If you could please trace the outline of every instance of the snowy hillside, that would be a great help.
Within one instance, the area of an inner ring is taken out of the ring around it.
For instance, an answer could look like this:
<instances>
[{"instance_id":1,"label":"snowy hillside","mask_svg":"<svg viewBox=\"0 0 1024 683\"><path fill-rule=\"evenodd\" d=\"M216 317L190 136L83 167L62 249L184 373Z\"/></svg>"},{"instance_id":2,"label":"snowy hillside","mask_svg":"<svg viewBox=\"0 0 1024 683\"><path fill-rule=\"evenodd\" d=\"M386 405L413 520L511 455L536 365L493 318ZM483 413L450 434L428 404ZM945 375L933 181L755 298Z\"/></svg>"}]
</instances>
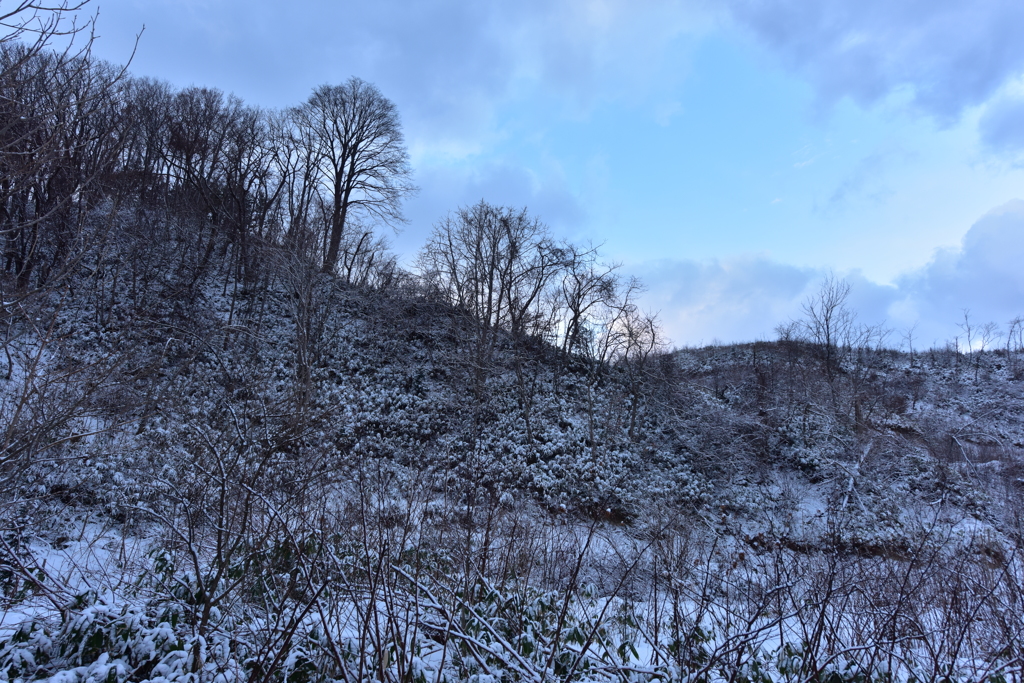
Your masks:
<instances>
[{"instance_id":1,"label":"snowy hillside","mask_svg":"<svg viewBox=\"0 0 1024 683\"><path fill-rule=\"evenodd\" d=\"M841 680L956 672L965 679L1018 671L1022 410L1020 357L1004 350L967 355L938 350L910 355L882 349L841 349L830 372L820 347L800 340L683 350L652 357L636 379L624 365L602 367L539 342L520 354L504 336L476 396L466 316L408 286L371 292L309 270L299 278L315 308L307 310L286 268L247 290L218 270L187 296L162 277L133 294L84 284L21 303L7 324L11 377L4 381L5 442L3 518L4 674L9 680L65 674L73 679L284 678L617 678L756 677L793 681L834 674ZM297 350L311 318L316 328L303 366Z\"/></svg>"},{"instance_id":2,"label":"snowy hillside","mask_svg":"<svg viewBox=\"0 0 1024 683\"><path fill-rule=\"evenodd\" d=\"M944 349L892 351L884 329L859 326L845 306L846 286L831 277L774 342L669 351L654 317L636 304L643 283L624 277L591 246L561 240L526 210L481 202L440 217L413 268L400 269L380 229L401 222L401 199L414 190L395 106L360 78L317 89L307 102L285 111L258 110L218 91L136 79L83 53L50 53L43 36L35 45L0 37L0 296L0 681L323 681L416 683L526 681L1012 681L1024 677L1024 342L1019 318L1003 338L984 325Z\"/></svg>"}]
</instances>

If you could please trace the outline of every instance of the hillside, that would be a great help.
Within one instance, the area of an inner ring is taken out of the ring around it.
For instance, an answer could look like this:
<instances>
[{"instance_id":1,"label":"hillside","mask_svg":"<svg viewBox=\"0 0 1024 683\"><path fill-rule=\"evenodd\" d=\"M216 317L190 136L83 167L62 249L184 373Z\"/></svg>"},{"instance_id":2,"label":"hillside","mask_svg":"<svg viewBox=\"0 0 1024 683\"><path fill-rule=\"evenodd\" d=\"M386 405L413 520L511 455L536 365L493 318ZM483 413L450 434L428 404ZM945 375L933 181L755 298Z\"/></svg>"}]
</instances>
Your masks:
<instances>
[{"instance_id":1,"label":"hillside","mask_svg":"<svg viewBox=\"0 0 1024 683\"><path fill-rule=\"evenodd\" d=\"M830 277L799 319L782 324L778 341L669 351L654 317L636 304L641 282L625 278L592 247L561 240L527 210L479 203L440 217L413 267L400 268L380 229L401 222L401 198L414 191L396 109L374 86L358 79L317 89L308 101L286 111L264 111L208 88L175 89L90 59L3 37L0 41L0 237L3 243L0 382L0 681L519 681L1009 681L1024 676L1021 544L1024 531L1024 352L1019 321L998 349L990 330L944 349L893 351L883 329L859 325L846 307L846 285ZM375 132L352 145L338 133L350 119Z\"/></svg>"},{"instance_id":2,"label":"hillside","mask_svg":"<svg viewBox=\"0 0 1024 683\"><path fill-rule=\"evenodd\" d=\"M601 367L539 341L523 353L505 336L486 371L485 390L474 395L478 368L466 357L474 321L409 284L376 291L355 287L266 253L267 278L246 288L217 266L190 291L163 277L131 292L129 277L107 287L88 267L63 290L23 301L7 317L10 378L4 381L4 623L9 630L2 660L6 678L37 677L65 670L79 677L263 676L471 676L486 673L519 679L553 667L554 675L725 676L752 666L779 680L805 679L811 667L853 679L874 667L921 674L953 665L966 676L1017 669L1020 525L1023 358L1004 350L966 355L946 350L909 354L883 349L838 349L833 367L814 343L791 341L678 350L650 358L637 378L624 364Z\"/></svg>"}]
</instances>

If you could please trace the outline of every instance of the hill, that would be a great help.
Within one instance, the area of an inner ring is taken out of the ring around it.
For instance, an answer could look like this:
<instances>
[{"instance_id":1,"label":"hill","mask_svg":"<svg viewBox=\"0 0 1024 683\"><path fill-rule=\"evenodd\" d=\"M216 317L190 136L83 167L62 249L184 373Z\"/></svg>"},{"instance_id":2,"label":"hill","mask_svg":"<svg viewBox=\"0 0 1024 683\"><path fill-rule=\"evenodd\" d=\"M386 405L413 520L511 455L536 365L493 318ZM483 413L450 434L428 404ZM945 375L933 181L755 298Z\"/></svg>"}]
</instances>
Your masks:
<instances>
[{"instance_id":1,"label":"hill","mask_svg":"<svg viewBox=\"0 0 1024 683\"><path fill-rule=\"evenodd\" d=\"M1012 680L1024 673L1021 578L1024 349L1012 333L998 350L984 334L965 347L901 352L886 347L884 330L859 326L846 309L843 284L832 279L775 341L670 351L635 299L641 283L624 279L589 246L560 241L524 210L481 203L441 217L412 272L400 268L373 226L397 221L409 171L394 107L362 80L319 89L308 102L287 112L263 112L209 88L175 89L78 56L3 39L0 48L3 369L0 398L0 680L352 681L643 680L731 681ZM325 111L344 121L349 95L381 110L388 169L349 174L315 133Z\"/></svg>"}]
</instances>

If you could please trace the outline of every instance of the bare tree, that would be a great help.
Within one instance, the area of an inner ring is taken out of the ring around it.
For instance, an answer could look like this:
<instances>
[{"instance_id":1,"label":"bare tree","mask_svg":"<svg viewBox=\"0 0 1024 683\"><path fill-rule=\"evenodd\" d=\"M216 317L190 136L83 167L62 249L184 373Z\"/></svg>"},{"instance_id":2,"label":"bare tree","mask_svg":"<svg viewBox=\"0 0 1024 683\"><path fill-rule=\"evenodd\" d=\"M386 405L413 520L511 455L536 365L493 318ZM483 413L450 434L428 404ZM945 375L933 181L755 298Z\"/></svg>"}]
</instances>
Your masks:
<instances>
[{"instance_id":1,"label":"bare tree","mask_svg":"<svg viewBox=\"0 0 1024 683\"><path fill-rule=\"evenodd\" d=\"M1016 373L1017 363L1017 357L1024 348L1024 317L1018 316L1007 323L1008 327L1006 338L1006 350L1009 367L1012 373Z\"/></svg>"},{"instance_id":2,"label":"bare tree","mask_svg":"<svg viewBox=\"0 0 1024 683\"><path fill-rule=\"evenodd\" d=\"M286 114L272 119L272 135L276 152L275 166L283 184L282 208L287 227L284 237L285 246L294 253L312 261L316 258L318 236L315 225L315 218L324 201L317 178L317 166L319 162L313 131L307 128L293 125L293 116Z\"/></svg>"},{"instance_id":3,"label":"bare tree","mask_svg":"<svg viewBox=\"0 0 1024 683\"><path fill-rule=\"evenodd\" d=\"M127 67L116 68L91 58L95 18L81 13L89 0L44 2L20 0L0 6L0 235L4 242L4 272L15 273L20 296L27 296L33 280L38 287L58 285L72 269L93 237L85 238L83 228L88 213L106 198L107 187L122 144L124 115L123 96Z\"/></svg>"},{"instance_id":4,"label":"bare tree","mask_svg":"<svg viewBox=\"0 0 1024 683\"><path fill-rule=\"evenodd\" d=\"M976 333L976 327L970 320L970 309L963 309L963 322L956 325L963 331L966 338L966 353L969 354L973 351L974 341L974 337Z\"/></svg>"},{"instance_id":5,"label":"bare tree","mask_svg":"<svg viewBox=\"0 0 1024 683\"><path fill-rule=\"evenodd\" d=\"M625 372L626 383L629 395L629 418L628 435L631 441L638 439L637 422L641 403L645 395L646 382L649 371L649 360L665 346L665 341L658 324L657 318L654 314L642 312L637 306L628 312L623 322L627 343L622 364Z\"/></svg>"},{"instance_id":6,"label":"bare tree","mask_svg":"<svg viewBox=\"0 0 1024 683\"><path fill-rule=\"evenodd\" d=\"M359 224L356 230L351 231L343 238L340 248L340 261L338 269L341 276L346 283L365 289L379 289L391 282L398 267L396 257L389 252L389 242L382 236L375 236L372 230Z\"/></svg>"},{"instance_id":7,"label":"bare tree","mask_svg":"<svg viewBox=\"0 0 1024 683\"><path fill-rule=\"evenodd\" d=\"M1001 337L1001 333L997 324L991 321L984 324L979 328L978 337L978 350L975 356L975 380L977 381L979 377L981 362L985 351L997 343Z\"/></svg>"},{"instance_id":8,"label":"bare tree","mask_svg":"<svg viewBox=\"0 0 1024 683\"><path fill-rule=\"evenodd\" d=\"M536 323L546 319L541 311L545 298L543 294L564 262L564 251L551 238L545 225L522 209L496 207L482 201L474 206L460 209L439 222L419 257L420 271L439 296L470 315L477 325L477 365L488 362L500 329L520 338L536 331Z\"/></svg>"},{"instance_id":9,"label":"bare tree","mask_svg":"<svg viewBox=\"0 0 1024 683\"><path fill-rule=\"evenodd\" d=\"M54 2L35 0L18 0L0 8L0 45L11 43L22 43L26 48L26 57L30 57L50 48L53 40L62 37L72 40L81 33L89 32L89 38L81 49L87 51L91 44L91 29L95 20L94 16L83 22L78 21L78 12L88 4L89 0L58 0ZM68 55L73 47L73 42L68 48Z\"/></svg>"},{"instance_id":10,"label":"bare tree","mask_svg":"<svg viewBox=\"0 0 1024 683\"><path fill-rule=\"evenodd\" d=\"M917 323L915 322L914 324L905 330L902 336L903 339L906 343L911 364L913 365L915 356L914 355L914 342Z\"/></svg>"},{"instance_id":11,"label":"bare tree","mask_svg":"<svg viewBox=\"0 0 1024 683\"><path fill-rule=\"evenodd\" d=\"M1001 334L996 323L990 322L980 325L971 322L969 309L963 309L963 322L956 325L964 332L966 339L966 352L974 362L975 372L975 380L979 378L980 366L985 350L991 347L999 338Z\"/></svg>"},{"instance_id":12,"label":"bare tree","mask_svg":"<svg viewBox=\"0 0 1024 683\"><path fill-rule=\"evenodd\" d=\"M557 290L558 306L564 310L564 317L561 343L563 355L567 357L573 353L587 353L595 315L614 300L618 286L617 264L606 265L597 262L597 251L595 247L580 248L573 245L567 245L566 263L561 282Z\"/></svg>"},{"instance_id":13,"label":"bare tree","mask_svg":"<svg viewBox=\"0 0 1024 683\"><path fill-rule=\"evenodd\" d=\"M307 102L291 111L295 125L308 132L300 137L308 146L307 158L317 170L318 179L330 197L329 225L324 236L323 272L332 272L337 266L343 236L354 214L393 226L404 221L400 209L401 199L416 190L410 181L411 171L396 108L374 85L354 77L340 85L324 85L317 88Z\"/></svg>"},{"instance_id":14,"label":"bare tree","mask_svg":"<svg viewBox=\"0 0 1024 683\"><path fill-rule=\"evenodd\" d=\"M528 442L532 440L531 412L536 391L536 367L528 367L538 339L549 335L552 322L552 303L557 299L552 292L565 268L571 250L553 239L545 225L522 209L496 207L482 201L474 206L460 209L439 221L419 258L420 272L437 296L465 314L471 333L466 349L474 399L478 408L484 400L484 389L497 355L496 351L503 341L511 342L513 366L516 374Z\"/></svg>"},{"instance_id":15,"label":"bare tree","mask_svg":"<svg viewBox=\"0 0 1024 683\"><path fill-rule=\"evenodd\" d=\"M847 305L850 289L849 283L830 273L823 281L818 293L809 298L803 305L804 319L801 324L810 340L822 348L827 377L831 380L838 368L840 343L849 337L854 323L854 316Z\"/></svg>"}]
</instances>

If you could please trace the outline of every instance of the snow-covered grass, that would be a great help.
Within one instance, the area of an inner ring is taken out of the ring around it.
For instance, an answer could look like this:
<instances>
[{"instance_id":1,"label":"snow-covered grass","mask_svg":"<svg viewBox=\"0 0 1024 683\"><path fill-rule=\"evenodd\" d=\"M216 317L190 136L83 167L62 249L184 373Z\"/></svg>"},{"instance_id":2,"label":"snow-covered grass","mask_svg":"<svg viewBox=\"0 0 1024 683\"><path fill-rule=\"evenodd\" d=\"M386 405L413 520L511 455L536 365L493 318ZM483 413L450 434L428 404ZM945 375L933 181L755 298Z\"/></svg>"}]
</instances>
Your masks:
<instances>
[{"instance_id":1,"label":"snow-covered grass","mask_svg":"<svg viewBox=\"0 0 1024 683\"><path fill-rule=\"evenodd\" d=\"M959 524L947 535L934 517L920 520L919 544L906 557L866 556L835 548L821 552L742 540L687 526L685 517L664 517L640 539L619 526L547 517L529 505L501 503L474 509L440 508L425 488L385 484L366 471L365 488L340 489L317 514L319 530L308 525L308 511L275 509L280 533L266 534L263 520L238 554L229 557L212 537L225 530L212 528L182 544L154 544L132 580L109 581L114 573L127 580L131 574L110 556L101 562L94 549L110 545L110 531L87 524L80 539L61 550L21 557L23 571L44 555L68 558L80 580L76 587L106 585L75 593L69 583L61 610L37 601L19 627L10 622L0 647L0 676L5 680L203 680L481 680L689 680L712 681L1012 680L1023 673L1017 647L1024 620L1020 613L1022 566L1017 552L996 560L980 545L991 541ZM32 591L8 604L35 600ZM227 586L212 579L224 570ZM120 539L122 548L144 540ZM42 583L57 587L57 574Z\"/></svg>"}]
</instances>

